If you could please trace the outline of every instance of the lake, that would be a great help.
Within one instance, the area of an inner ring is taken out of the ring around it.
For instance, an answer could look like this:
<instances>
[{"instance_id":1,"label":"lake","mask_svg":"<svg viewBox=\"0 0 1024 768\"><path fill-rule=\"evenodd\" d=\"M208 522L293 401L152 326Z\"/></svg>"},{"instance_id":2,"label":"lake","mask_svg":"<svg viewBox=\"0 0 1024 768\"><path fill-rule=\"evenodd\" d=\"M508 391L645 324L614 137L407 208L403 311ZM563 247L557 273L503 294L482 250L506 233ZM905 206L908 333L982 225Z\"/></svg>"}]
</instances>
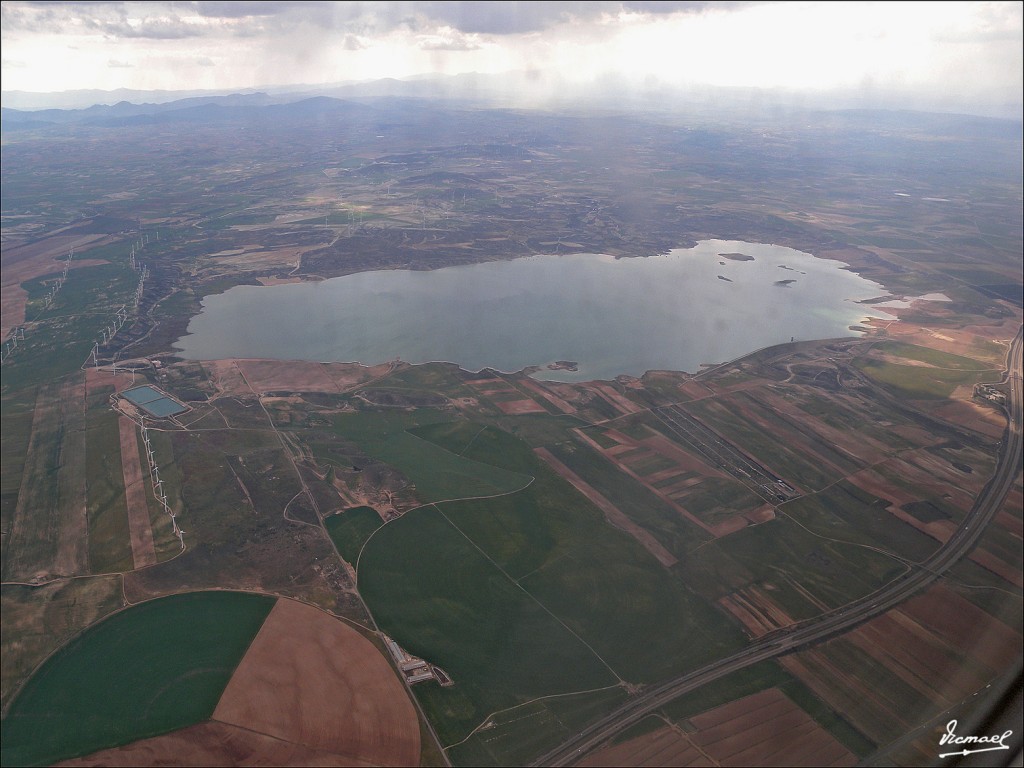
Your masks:
<instances>
[{"instance_id":1,"label":"lake","mask_svg":"<svg viewBox=\"0 0 1024 768\"><path fill-rule=\"evenodd\" d=\"M887 290L831 261L782 246L710 239L660 257L620 258L590 254L534 257L425 271L388 270L362 273L311 283L237 287L203 299L202 308L175 346L185 359L260 358L377 363L399 358L407 362L451 361L472 372L487 367L508 372L539 365L534 377L562 381L609 379L619 374L640 375L652 368L696 372L703 363L723 362L765 346L783 342L859 335L850 328L868 317L892 318L882 310L855 302L884 295ZM546 366L559 360L576 362L578 370L550 370Z\"/></svg>"}]
</instances>

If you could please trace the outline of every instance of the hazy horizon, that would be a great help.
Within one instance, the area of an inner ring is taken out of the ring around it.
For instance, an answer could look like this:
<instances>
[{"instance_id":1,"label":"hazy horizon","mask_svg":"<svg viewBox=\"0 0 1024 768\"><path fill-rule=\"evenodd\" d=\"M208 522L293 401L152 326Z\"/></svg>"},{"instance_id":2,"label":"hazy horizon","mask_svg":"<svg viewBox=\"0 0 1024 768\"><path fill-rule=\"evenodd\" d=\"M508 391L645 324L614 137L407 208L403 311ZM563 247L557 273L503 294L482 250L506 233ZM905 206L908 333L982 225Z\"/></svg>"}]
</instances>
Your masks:
<instances>
[{"instance_id":1,"label":"hazy horizon","mask_svg":"<svg viewBox=\"0 0 1024 768\"><path fill-rule=\"evenodd\" d=\"M255 90L317 89L388 79L411 81L456 75L509 82L488 87L510 102L530 107L632 91L653 93L748 92L790 104L915 110L1020 117L1023 82L1022 6L1018 3L869 3L541 2L219 3L4 2L2 8L4 106L35 109L61 105L60 95L75 91L225 93ZM52 103L18 94L52 95Z\"/></svg>"}]
</instances>

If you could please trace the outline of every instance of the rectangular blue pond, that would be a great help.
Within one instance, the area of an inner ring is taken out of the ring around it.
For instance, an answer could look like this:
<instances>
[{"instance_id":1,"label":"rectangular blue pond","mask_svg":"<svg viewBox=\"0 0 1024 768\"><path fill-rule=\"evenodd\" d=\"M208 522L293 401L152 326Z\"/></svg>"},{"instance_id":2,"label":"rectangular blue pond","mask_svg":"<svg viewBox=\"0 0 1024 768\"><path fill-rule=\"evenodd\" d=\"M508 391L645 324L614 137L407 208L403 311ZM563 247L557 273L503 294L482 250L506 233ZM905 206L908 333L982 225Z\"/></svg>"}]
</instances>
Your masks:
<instances>
[{"instance_id":1,"label":"rectangular blue pond","mask_svg":"<svg viewBox=\"0 0 1024 768\"><path fill-rule=\"evenodd\" d=\"M164 397L163 393L150 386L146 385L122 392L121 394L131 402L137 405L141 405L158 399Z\"/></svg>"},{"instance_id":2,"label":"rectangular blue pond","mask_svg":"<svg viewBox=\"0 0 1024 768\"><path fill-rule=\"evenodd\" d=\"M152 386L145 385L121 392L122 396L154 417L161 418L171 416L186 411L187 407L180 404Z\"/></svg>"},{"instance_id":3,"label":"rectangular blue pond","mask_svg":"<svg viewBox=\"0 0 1024 768\"><path fill-rule=\"evenodd\" d=\"M167 397L159 397L161 398L140 405L140 407L147 411L155 417L161 418L174 415L183 412L188 409Z\"/></svg>"}]
</instances>

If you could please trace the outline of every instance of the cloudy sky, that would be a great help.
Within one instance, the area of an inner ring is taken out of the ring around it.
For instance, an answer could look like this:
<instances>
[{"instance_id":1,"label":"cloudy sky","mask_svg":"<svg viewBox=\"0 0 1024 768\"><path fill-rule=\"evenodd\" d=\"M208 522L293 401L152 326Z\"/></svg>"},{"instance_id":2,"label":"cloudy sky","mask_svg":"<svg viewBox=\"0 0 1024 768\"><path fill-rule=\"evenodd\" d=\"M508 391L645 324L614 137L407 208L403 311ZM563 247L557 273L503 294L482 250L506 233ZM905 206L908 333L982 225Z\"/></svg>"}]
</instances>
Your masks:
<instances>
[{"instance_id":1,"label":"cloudy sky","mask_svg":"<svg viewBox=\"0 0 1024 768\"><path fill-rule=\"evenodd\" d=\"M1022 4L1018 2L828 2L128 2L2 2L2 89L50 92L77 89L237 89L298 83L318 84L442 73L530 71L541 82L582 85L609 77L663 85L756 87L818 92L836 89L872 94L900 94L968 112L978 104L1020 106L1022 86Z\"/></svg>"}]
</instances>

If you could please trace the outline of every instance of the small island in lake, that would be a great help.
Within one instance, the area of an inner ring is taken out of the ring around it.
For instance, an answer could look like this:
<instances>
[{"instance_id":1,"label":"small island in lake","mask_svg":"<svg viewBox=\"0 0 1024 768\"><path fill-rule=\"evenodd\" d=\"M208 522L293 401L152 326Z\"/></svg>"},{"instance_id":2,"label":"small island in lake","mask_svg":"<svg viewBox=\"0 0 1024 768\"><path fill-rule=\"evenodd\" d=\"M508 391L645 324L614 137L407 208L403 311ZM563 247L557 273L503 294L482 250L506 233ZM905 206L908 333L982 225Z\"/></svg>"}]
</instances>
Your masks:
<instances>
[{"instance_id":1,"label":"small island in lake","mask_svg":"<svg viewBox=\"0 0 1024 768\"><path fill-rule=\"evenodd\" d=\"M796 282L796 279L787 279L783 280L775 281L774 285L778 286L787 287L791 284Z\"/></svg>"},{"instance_id":2,"label":"small island in lake","mask_svg":"<svg viewBox=\"0 0 1024 768\"><path fill-rule=\"evenodd\" d=\"M574 361L563 361L559 360L545 366L550 370L562 370L574 372L578 371L578 362Z\"/></svg>"},{"instance_id":3,"label":"small island in lake","mask_svg":"<svg viewBox=\"0 0 1024 768\"><path fill-rule=\"evenodd\" d=\"M753 261L754 257L746 254L735 252L730 253L719 253L718 256L735 261Z\"/></svg>"},{"instance_id":4,"label":"small island in lake","mask_svg":"<svg viewBox=\"0 0 1024 768\"><path fill-rule=\"evenodd\" d=\"M720 275L718 275L718 279L721 280L729 282L733 282L730 278Z\"/></svg>"}]
</instances>

